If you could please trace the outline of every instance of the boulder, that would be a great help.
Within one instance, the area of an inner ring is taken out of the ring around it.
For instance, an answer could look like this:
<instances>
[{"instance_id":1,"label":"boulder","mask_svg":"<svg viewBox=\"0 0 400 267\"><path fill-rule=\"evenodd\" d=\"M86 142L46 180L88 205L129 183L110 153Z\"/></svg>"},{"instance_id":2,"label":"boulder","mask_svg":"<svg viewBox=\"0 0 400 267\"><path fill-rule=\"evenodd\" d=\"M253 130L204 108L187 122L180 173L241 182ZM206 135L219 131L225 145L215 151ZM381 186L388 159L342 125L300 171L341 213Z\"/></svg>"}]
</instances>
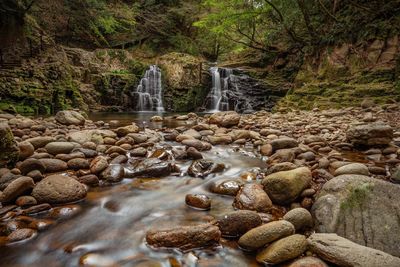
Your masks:
<instances>
[{"instance_id":1,"label":"boulder","mask_svg":"<svg viewBox=\"0 0 400 267\"><path fill-rule=\"evenodd\" d=\"M323 233L335 233L361 245L371 247L385 252L395 256L400 256L400 224L398 218L400 218L400 209L397 207L400 202L400 186L391 183L361 175L343 175L333 178L324 185L315 202L312 208L312 212L315 218L316 230Z\"/></svg>"},{"instance_id":2,"label":"boulder","mask_svg":"<svg viewBox=\"0 0 400 267\"><path fill-rule=\"evenodd\" d=\"M393 137L393 129L391 126L381 123L372 123L370 124L352 125L347 132L347 140L354 145L365 146L375 146L388 145L392 141Z\"/></svg>"},{"instance_id":3,"label":"boulder","mask_svg":"<svg viewBox=\"0 0 400 267\"><path fill-rule=\"evenodd\" d=\"M25 175L31 172L32 171L40 171L42 174L45 170L45 166L40 160L32 158L29 158L25 160L19 165L19 168L22 174Z\"/></svg>"},{"instance_id":4,"label":"boulder","mask_svg":"<svg viewBox=\"0 0 400 267\"><path fill-rule=\"evenodd\" d=\"M256 250L265 246L265 245L284 237L291 235L295 233L295 228L290 222L283 220L279 221L276 221L265 224L252 229L246 233L242 236L240 238L238 242L241 248L248 250Z\"/></svg>"},{"instance_id":5,"label":"boulder","mask_svg":"<svg viewBox=\"0 0 400 267\"><path fill-rule=\"evenodd\" d=\"M86 195L86 190L85 186L76 180L70 177L61 175L52 175L47 177L38 183L34 188L32 192L32 196L40 203L44 203L57 204L65 203L77 201L83 199Z\"/></svg>"},{"instance_id":6,"label":"boulder","mask_svg":"<svg viewBox=\"0 0 400 267\"><path fill-rule=\"evenodd\" d=\"M18 161L19 157L19 149L10 128L7 123L0 123L0 167L11 166L12 166Z\"/></svg>"},{"instance_id":7,"label":"boulder","mask_svg":"<svg viewBox=\"0 0 400 267\"><path fill-rule=\"evenodd\" d=\"M298 142L295 139L287 137L285 137L283 138L275 139L270 142L271 145L274 152L275 151L281 149L286 149L293 148L298 146Z\"/></svg>"},{"instance_id":8,"label":"boulder","mask_svg":"<svg viewBox=\"0 0 400 267\"><path fill-rule=\"evenodd\" d=\"M30 138L24 141L29 142L34 146L35 149L41 148L47 145L48 143L56 141L54 137L46 136L39 136L37 137Z\"/></svg>"},{"instance_id":9,"label":"boulder","mask_svg":"<svg viewBox=\"0 0 400 267\"><path fill-rule=\"evenodd\" d=\"M310 256L302 258L296 260L287 267L329 267L325 262L318 258Z\"/></svg>"},{"instance_id":10,"label":"boulder","mask_svg":"<svg viewBox=\"0 0 400 267\"><path fill-rule=\"evenodd\" d=\"M100 173L108 167L108 161L106 157L102 156L98 156L91 161L90 165L90 169L91 173L96 174Z\"/></svg>"},{"instance_id":11,"label":"boulder","mask_svg":"<svg viewBox=\"0 0 400 267\"><path fill-rule=\"evenodd\" d=\"M85 124L85 120L84 116L80 113L76 111L71 110L67 110L63 111L58 111L55 117L56 121L60 123L60 124L69 125L83 125Z\"/></svg>"},{"instance_id":12,"label":"boulder","mask_svg":"<svg viewBox=\"0 0 400 267\"><path fill-rule=\"evenodd\" d=\"M210 160L200 159L202 160L197 160L193 161L188 170L188 174L193 177L197 177L204 178L208 176L209 174L223 171L225 167L225 165L220 163L214 163L214 162Z\"/></svg>"},{"instance_id":13,"label":"boulder","mask_svg":"<svg viewBox=\"0 0 400 267\"><path fill-rule=\"evenodd\" d=\"M307 247L307 242L306 237L302 235L296 234L297 235L292 235L276 241L261 251L257 254L256 259L259 263L270 264L278 264L298 257L302 255L306 251Z\"/></svg>"},{"instance_id":14,"label":"boulder","mask_svg":"<svg viewBox=\"0 0 400 267\"><path fill-rule=\"evenodd\" d=\"M311 172L307 167L302 167L287 171L283 171L271 174L264 178L262 182L264 189L272 201L277 204L284 205L289 204L295 200L301 193L305 189L309 186L312 179Z\"/></svg>"},{"instance_id":15,"label":"boulder","mask_svg":"<svg viewBox=\"0 0 400 267\"><path fill-rule=\"evenodd\" d=\"M238 209L254 210L260 212L265 212L272 207L272 203L270 199L263 189L263 187L259 184L244 184L237 194L234 201L233 206Z\"/></svg>"},{"instance_id":16,"label":"boulder","mask_svg":"<svg viewBox=\"0 0 400 267\"><path fill-rule=\"evenodd\" d=\"M155 247L178 248L182 250L186 250L196 248L200 248L216 244L220 241L221 233L217 226L210 224L201 224L203 225L191 226L183 226L171 229L161 230L151 230L147 232L146 236L146 240L149 245Z\"/></svg>"},{"instance_id":17,"label":"boulder","mask_svg":"<svg viewBox=\"0 0 400 267\"><path fill-rule=\"evenodd\" d=\"M218 112L211 115L209 119L209 123L212 124L217 124L218 126L225 127L230 127L238 125L240 121L240 116L237 112L233 111L225 111L223 112Z\"/></svg>"},{"instance_id":18,"label":"boulder","mask_svg":"<svg viewBox=\"0 0 400 267\"><path fill-rule=\"evenodd\" d=\"M211 206L211 200L207 195L197 194L187 194L185 197L185 203L189 206L197 209L204 210L209 210Z\"/></svg>"},{"instance_id":19,"label":"boulder","mask_svg":"<svg viewBox=\"0 0 400 267\"><path fill-rule=\"evenodd\" d=\"M326 261L333 263L338 266L367 267L391 267L400 266L400 258L398 258L381 251L357 244L335 234L327 234L315 233L310 236L307 241L311 251Z\"/></svg>"},{"instance_id":20,"label":"boulder","mask_svg":"<svg viewBox=\"0 0 400 267\"><path fill-rule=\"evenodd\" d=\"M233 180L225 180L225 181L214 183L212 183L210 187L210 191L214 193L223 195L227 195L236 196L239 191L242 185L242 183L241 181Z\"/></svg>"},{"instance_id":21,"label":"boulder","mask_svg":"<svg viewBox=\"0 0 400 267\"><path fill-rule=\"evenodd\" d=\"M124 177L125 172L123 167L120 165L109 165L105 170L101 172L100 177L100 178L112 183L116 183L122 181Z\"/></svg>"}]
</instances>

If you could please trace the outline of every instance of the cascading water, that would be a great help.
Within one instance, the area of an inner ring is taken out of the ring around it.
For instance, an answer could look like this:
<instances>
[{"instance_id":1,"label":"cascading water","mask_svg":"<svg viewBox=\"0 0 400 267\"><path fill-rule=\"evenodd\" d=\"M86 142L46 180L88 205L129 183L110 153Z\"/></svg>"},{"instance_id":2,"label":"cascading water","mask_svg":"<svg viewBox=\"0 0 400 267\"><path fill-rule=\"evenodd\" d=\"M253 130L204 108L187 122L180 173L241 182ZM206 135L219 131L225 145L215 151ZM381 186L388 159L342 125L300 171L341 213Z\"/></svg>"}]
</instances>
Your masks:
<instances>
[{"instance_id":1,"label":"cascading water","mask_svg":"<svg viewBox=\"0 0 400 267\"><path fill-rule=\"evenodd\" d=\"M224 111L233 110L237 111L242 110L251 110L252 108L250 104L248 103L239 89L238 84L238 76L234 75L233 70L228 68L211 67L210 72L212 76L212 89L207 97L206 104L206 109L210 112Z\"/></svg>"},{"instance_id":2,"label":"cascading water","mask_svg":"<svg viewBox=\"0 0 400 267\"><path fill-rule=\"evenodd\" d=\"M141 111L164 111L162 96L162 88L161 73L161 69L155 65L151 65L140 82L135 93L136 98L134 110Z\"/></svg>"}]
</instances>

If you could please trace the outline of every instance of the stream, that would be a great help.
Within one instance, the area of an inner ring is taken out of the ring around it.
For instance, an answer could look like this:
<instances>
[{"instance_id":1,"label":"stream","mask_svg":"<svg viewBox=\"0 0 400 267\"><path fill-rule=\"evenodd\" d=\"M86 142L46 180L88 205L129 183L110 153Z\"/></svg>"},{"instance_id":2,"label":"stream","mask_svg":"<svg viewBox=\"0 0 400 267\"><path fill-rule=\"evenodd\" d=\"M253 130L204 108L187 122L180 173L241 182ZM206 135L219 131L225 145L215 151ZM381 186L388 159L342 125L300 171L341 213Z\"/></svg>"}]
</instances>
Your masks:
<instances>
[{"instance_id":1,"label":"stream","mask_svg":"<svg viewBox=\"0 0 400 267\"><path fill-rule=\"evenodd\" d=\"M203 153L204 157L218 163L225 163L225 172L209 175L206 179L194 178L184 174L192 161L175 161L181 170L181 176L170 176L159 179L124 179L120 184L104 187L92 188L83 202L67 205L78 212L71 219L58 219L57 223L43 232L33 240L13 244L2 248L0 252L1 266L164 266L213 266L258 266L252 255L247 255L238 248L236 242L223 239L222 246L184 253L177 250L153 250L145 244L145 234L147 230L195 224L209 221L211 216L218 216L225 212L233 210L232 203L233 197L224 196L211 193L208 188L212 182L238 178L245 172L258 170L265 167L265 163L253 154L252 147L241 147L233 145L215 147L210 151ZM190 193L195 194L207 194L213 199L210 211L199 211L185 205L185 195ZM90 118L106 121L118 119L123 123L128 121L145 122L154 127L147 119L155 114L147 113L139 113L134 118L132 114L96 114ZM162 142L157 147L169 150L183 145L173 142ZM166 120L162 126L178 126L180 122L173 120ZM36 215L44 220L48 217L46 213Z\"/></svg>"}]
</instances>

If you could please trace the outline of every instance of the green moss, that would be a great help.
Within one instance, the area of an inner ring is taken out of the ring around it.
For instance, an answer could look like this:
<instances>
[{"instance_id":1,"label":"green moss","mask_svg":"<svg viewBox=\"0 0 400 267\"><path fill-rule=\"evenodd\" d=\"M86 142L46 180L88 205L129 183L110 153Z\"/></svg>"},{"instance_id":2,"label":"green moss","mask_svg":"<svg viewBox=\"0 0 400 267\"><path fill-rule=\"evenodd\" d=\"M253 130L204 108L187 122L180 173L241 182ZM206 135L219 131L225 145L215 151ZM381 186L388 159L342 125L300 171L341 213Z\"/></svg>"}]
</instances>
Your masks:
<instances>
[{"instance_id":1,"label":"green moss","mask_svg":"<svg viewBox=\"0 0 400 267\"><path fill-rule=\"evenodd\" d=\"M340 208L343 210L349 209L362 205L371 193L372 190L373 192L374 185L371 183L363 183L351 189L350 188L350 193L346 199L341 204Z\"/></svg>"},{"instance_id":2,"label":"green moss","mask_svg":"<svg viewBox=\"0 0 400 267\"><path fill-rule=\"evenodd\" d=\"M19 157L19 151L14 140L14 137L9 127L4 124L0 124L0 167L4 167L7 166L11 167L12 166L18 161Z\"/></svg>"},{"instance_id":3,"label":"green moss","mask_svg":"<svg viewBox=\"0 0 400 267\"><path fill-rule=\"evenodd\" d=\"M203 103L205 98L207 95L207 89L201 86L200 86L186 90L176 90L174 91L170 101L171 102L172 110L176 112L180 112L195 111L196 107L200 107Z\"/></svg>"}]
</instances>

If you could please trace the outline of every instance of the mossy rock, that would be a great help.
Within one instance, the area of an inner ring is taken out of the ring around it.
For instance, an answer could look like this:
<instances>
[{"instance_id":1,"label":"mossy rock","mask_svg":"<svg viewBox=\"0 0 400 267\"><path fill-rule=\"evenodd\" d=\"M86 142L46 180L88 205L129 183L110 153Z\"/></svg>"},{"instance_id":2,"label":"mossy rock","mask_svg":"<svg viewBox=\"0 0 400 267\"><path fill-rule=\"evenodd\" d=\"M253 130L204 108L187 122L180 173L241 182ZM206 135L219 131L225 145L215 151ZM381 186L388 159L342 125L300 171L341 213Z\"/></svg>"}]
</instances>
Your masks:
<instances>
[{"instance_id":1,"label":"mossy rock","mask_svg":"<svg viewBox=\"0 0 400 267\"><path fill-rule=\"evenodd\" d=\"M19 150L17 145L14 139L14 137L7 123L0 123L0 167L11 167L15 165L19 158Z\"/></svg>"}]
</instances>

